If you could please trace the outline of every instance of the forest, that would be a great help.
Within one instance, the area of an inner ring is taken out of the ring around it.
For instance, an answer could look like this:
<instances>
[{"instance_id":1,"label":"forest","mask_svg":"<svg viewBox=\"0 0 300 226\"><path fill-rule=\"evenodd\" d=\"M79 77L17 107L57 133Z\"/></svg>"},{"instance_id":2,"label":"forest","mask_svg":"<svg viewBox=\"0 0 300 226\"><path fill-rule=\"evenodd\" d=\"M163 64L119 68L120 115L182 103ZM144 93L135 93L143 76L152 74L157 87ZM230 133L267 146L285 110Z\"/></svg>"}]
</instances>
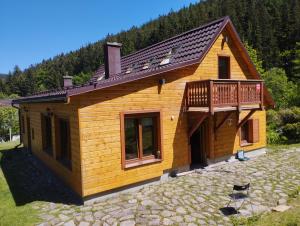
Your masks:
<instances>
[{"instance_id":1,"label":"forest","mask_svg":"<svg viewBox=\"0 0 300 226\"><path fill-rule=\"evenodd\" d=\"M268 111L269 126L268 131L268 141L272 143L287 142L300 142L300 13L300 0L204 0L190 5L176 12L172 11L166 15L161 16L138 27L133 26L131 29L114 34L108 34L105 38L68 53L63 53L22 70L16 65L5 79L0 79L0 93L4 96L14 95L25 96L42 90L61 88L62 84L62 77L66 74L72 75L75 84L82 84L89 80L93 73L103 62L103 44L108 41L116 41L122 43L122 55L127 55L140 49L191 29L218 18L228 15L231 19L260 73L265 80L267 86L276 102L275 110Z\"/></svg>"}]
</instances>

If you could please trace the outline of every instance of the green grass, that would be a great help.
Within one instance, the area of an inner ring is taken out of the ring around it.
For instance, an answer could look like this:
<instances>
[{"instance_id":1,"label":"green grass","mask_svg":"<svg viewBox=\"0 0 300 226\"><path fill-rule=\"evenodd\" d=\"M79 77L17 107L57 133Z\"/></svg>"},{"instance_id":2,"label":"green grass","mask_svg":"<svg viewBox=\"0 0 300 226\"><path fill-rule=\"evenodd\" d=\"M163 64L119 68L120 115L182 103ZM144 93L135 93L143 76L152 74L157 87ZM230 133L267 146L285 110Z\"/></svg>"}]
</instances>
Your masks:
<instances>
[{"instance_id":1,"label":"green grass","mask_svg":"<svg viewBox=\"0 0 300 226\"><path fill-rule=\"evenodd\" d=\"M0 151L12 149L16 146L20 144L20 141L15 141L11 142L8 142L0 143Z\"/></svg>"},{"instance_id":2,"label":"green grass","mask_svg":"<svg viewBox=\"0 0 300 226\"><path fill-rule=\"evenodd\" d=\"M268 148L276 151L284 149L300 148L300 143L296 143L294 144L279 144L281 145L275 144L270 144L267 146Z\"/></svg>"},{"instance_id":3,"label":"green grass","mask_svg":"<svg viewBox=\"0 0 300 226\"><path fill-rule=\"evenodd\" d=\"M292 208L287 211L283 212L272 212L265 214L258 215L247 218L239 218L235 217L231 218L232 222L234 226L300 226L300 198L299 194L300 190L300 185L299 187L294 193L293 191L291 196L289 193L290 200L289 204Z\"/></svg>"},{"instance_id":4,"label":"green grass","mask_svg":"<svg viewBox=\"0 0 300 226\"><path fill-rule=\"evenodd\" d=\"M29 226L33 225L38 222L37 211L32 208L32 204L28 204L21 206L16 206L15 202L6 180L2 170L2 160L1 160L3 152L12 149L19 144L19 141L15 142L0 143L0 163L1 167L0 172L0 226ZM22 169L17 169L20 170Z\"/></svg>"}]
</instances>

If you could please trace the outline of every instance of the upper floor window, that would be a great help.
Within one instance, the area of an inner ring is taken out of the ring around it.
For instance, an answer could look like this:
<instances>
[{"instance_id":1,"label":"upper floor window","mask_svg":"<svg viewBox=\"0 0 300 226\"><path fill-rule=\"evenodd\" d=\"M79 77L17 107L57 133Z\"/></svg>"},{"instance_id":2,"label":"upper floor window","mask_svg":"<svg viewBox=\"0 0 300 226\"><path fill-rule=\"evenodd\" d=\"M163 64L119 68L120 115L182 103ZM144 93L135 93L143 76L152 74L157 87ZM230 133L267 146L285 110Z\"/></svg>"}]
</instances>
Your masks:
<instances>
[{"instance_id":1,"label":"upper floor window","mask_svg":"<svg viewBox=\"0 0 300 226\"><path fill-rule=\"evenodd\" d=\"M230 79L230 57L224 56L219 56L218 59L218 78L221 79Z\"/></svg>"},{"instance_id":2,"label":"upper floor window","mask_svg":"<svg viewBox=\"0 0 300 226\"><path fill-rule=\"evenodd\" d=\"M161 159L161 147L160 116L159 111L154 113L125 114L121 116L123 121L122 132L123 134L122 143L123 141L122 148L123 161L125 161L124 167L126 168L148 163L155 162Z\"/></svg>"}]
</instances>

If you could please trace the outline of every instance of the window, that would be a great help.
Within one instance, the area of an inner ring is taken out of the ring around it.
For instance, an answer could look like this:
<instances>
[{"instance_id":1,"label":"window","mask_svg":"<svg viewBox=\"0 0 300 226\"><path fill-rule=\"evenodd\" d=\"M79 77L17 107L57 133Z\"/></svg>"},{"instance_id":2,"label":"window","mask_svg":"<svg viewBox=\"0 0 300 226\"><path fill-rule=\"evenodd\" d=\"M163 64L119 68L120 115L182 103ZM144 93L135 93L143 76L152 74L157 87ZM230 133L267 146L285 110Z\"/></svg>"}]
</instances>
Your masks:
<instances>
[{"instance_id":1,"label":"window","mask_svg":"<svg viewBox=\"0 0 300 226\"><path fill-rule=\"evenodd\" d=\"M245 144L250 143L249 140L249 121L248 121L244 123L241 128L241 144Z\"/></svg>"},{"instance_id":2,"label":"window","mask_svg":"<svg viewBox=\"0 0 300 226\"><path fill-rule=\"evenodd\" d=\"M68 168L71 169L71 148L70 129L70 124L68 119L60 118L59 117L56 121L56 127L57 125L56 132L56 137L57 141L56 144L57 150L56 157L58 161Z\"/></svg>"},{"instance_id":3,"label":"window","mask_svg":"<svg viewBox=\"0 0 300 226\"><path fill-rule=\"evenodd\" d=\"M53 155L52 138L52 128L51 117L47 115L42 115L42 134L43 150L47 153L52 156Z\"/></svg>"},{"instance_id":4,"label":"window","mask_svg":"<svg viewBox=\"0 0 300 226\"><path fill-rule=\"evenodd\" d=\"M21 133L24 134L25 132L25 120L24 116L21 116Z\"/></svg>"},{"instance_id":5,"label":"window","mask_svg":"<svg viewBox=\"0 0 300 226\"><path fill-rule=\"evenodd\" d=\"M219 67L218 72L219 74L218 75L219 79L230 79L230 57L220 56L218 58L218 69Z\"/></svg>"},{"instance_id":6,"label":"window","mask_svg":"<svg viewBox=\"0 0 300 226\"><path fill-rule=\"evenodd\" d=\"M176 46L172 48L166 55L160 63L160 66L162 66L170 63L171 57L173 57L178 51L181 46Z\"/></svg>"},{"instance_id":7,"label":"window","mask_svg":"<svg viewBox=\"0 0 300 226\"><path fill-rule=\"evenodd\" d=\"M160 129L161 125L159 112L155 112L153 113L125 114L121 114L122 120L122 148L123 162L124 160L123 166L126 168L154 162L161 160L161 144Z\"/></svg>"},{"instance_id":8,"label":"window","mask_svg":"<svg viewBox=\"0 0 300 226\"><path fill-rule=\"evenodd\" d=\"M241 139L241 146L243 146L258 142L259 140L259 120L257 119L250 119L243 124L241 128L240 141Z\"/></svg>"}]
</instances>

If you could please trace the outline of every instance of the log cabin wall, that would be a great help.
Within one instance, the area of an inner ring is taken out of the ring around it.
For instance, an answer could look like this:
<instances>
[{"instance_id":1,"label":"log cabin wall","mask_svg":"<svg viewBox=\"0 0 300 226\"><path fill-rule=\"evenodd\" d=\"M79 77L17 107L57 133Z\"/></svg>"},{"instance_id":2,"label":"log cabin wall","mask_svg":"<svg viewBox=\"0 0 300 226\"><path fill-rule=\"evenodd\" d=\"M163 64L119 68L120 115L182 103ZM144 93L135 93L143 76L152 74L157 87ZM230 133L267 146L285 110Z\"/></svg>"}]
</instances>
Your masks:
<instances>
[{"instance_id":1,"label":"log cabin wall","mask_svg":"<svg viewBox=\"0 0 300 226\"><path fill-rule=\"evenodd\" d=\"M217 79L218 73L218 56L230 56L231 74L231 79L246 79L251 77L246 65L240 59L238 50L230 37L228 43L223 42L224 37L228 35L225 29L203 60L200 65L195 65L171 72L101 90L88 93L70 98L71 102L79 106L79 118L82 170L83 196L86 196L161 176L164 170L185 166L189 164L188 129L187 114L183 112L184 91L186 82L204 79ZM163 142L163 162L156 163L123 170L121 164L120 113L124 111L138 111L141 110L162 110ZM214 143L215 157L220 157L224 155L235 153L240 148L239 134L236 130L236 124L229 126L226 122L218 131ZM259 118L260 138L259 142L242 148L249 150L265 147L265 111L253 113L252 119ZM166 84L159 86L158 81L162 78L166 78ZM240 117L241 120L246 113L244 111Z\"/></svg>"},{"instance_id":2,"label":"log cabin wall","mask_svg":"<svg viewBox=\"0 0 300 226\"><path fill-rule=\"evenodd\" d=\"M56 174L78 194L81 196L82 195L81 176L81 162L80 153L79 134L78 111L78 107L72 104L55 103L57 104L21 104L21 116L25 116L25 125L27 125L27 117L31 118L30 119L30 126L34 131L34 139L31 135L31 149L34 155L40 159ZM61 116L69 119L70 123L71 143L71 158L72 170L70 170L64 166L58 161L55 158L57 150L56 149L56 144L55 127L54 118L57 116ZM47 114L47 109L50 109L50 112L54 115L51 117L52 125L52 143L54 156L51 156L44 151L43 152L43 147L41 114ZM29 131L25 127L25 132L23 135L23 142L25 147L28 147L28 141L27 136ZM26 111L23 111L25 107Z\"/></svg>"}]
</instances>

